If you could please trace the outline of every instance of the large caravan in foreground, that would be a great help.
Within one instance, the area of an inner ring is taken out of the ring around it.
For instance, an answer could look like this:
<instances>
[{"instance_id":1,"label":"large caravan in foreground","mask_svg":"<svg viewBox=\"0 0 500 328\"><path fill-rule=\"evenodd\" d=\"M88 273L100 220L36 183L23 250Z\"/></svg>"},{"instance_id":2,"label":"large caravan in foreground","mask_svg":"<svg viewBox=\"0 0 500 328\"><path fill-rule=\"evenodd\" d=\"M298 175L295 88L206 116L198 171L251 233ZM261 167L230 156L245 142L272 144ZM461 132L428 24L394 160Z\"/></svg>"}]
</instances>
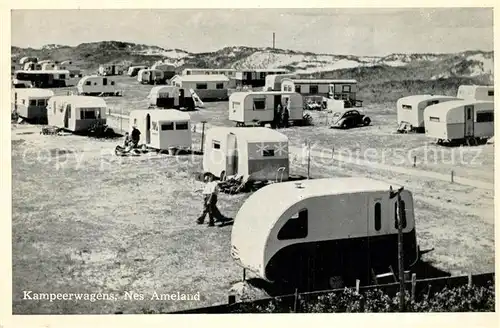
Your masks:
<instances>
[{"instance_id":1,"label":"large caravan in foreground","mask_svg":"<svg viewBox=\"0 0 500 328\"><path fill-rule=\"evenodd\" d=\"M352 286L357 278L364 284L371 282L371 272L388 272L390 267L397 271L398 265L398 216L397 197L391 197L391 186L387 183L367 178L354 178L343 178L312 179L299 182L287 182L271 184L253 193L245 202L236 215L231 237L231 255L239 265L255 274L261 279L278 284L289 284L299 287L311 284L328 286L331 282L341 281L345 284ZM405 271L418 261L418 250L415 225L413 196L410 191L404 189L400 192L402 213L404 264ZM393 191L397 191L400 186L392 186Z\"/></svg>"}]
</instances>

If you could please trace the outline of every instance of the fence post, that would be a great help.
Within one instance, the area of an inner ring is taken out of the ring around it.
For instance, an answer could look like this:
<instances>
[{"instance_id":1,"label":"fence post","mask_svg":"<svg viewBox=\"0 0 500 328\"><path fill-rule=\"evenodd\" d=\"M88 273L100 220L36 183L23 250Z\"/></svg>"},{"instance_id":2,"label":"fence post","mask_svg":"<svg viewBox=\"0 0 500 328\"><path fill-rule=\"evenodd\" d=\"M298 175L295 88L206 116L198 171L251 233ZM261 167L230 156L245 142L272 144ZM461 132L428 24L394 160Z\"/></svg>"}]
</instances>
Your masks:
<instances>
[{"instance_id":1,"label":"fence post","mask_svg":"<svg viewBox=\"0 0 500 328\"><path fill-rule=\"evenodd\" d=\"M468 287L471 288L472 286L472 274L470 273L468 273Z\"/></svg>"},{"instance_id":2,"label":"fence post","mask_svg":"<svg viewBox=\"0 0 500 328\"><path fill-rule=\"evenodd\" d=\"M413 302L415 301L415 297L416 281L416 273L413 273L411 277L411 301Z\"/></svg>"},{"instance_id":3,"label":"fence post","mask_svg":"<svg viewBox=\"0 0 500 328\"><path fill-rule=\"evenodd\" d=\"M298 290L296 287L295 291L294 300L293 312L296 313L297 313L298 297Z\"/></svg>"},{"instance_id":4,"label":"fence post","mask_svg":"<svg viewBox=\"0 0 500 328\"><path fill-rule=\"evenodd\" d=\"M307 173L307 179L310 179L310 154L311 156L310 151L311 153L310 148L310 141L307 142L308 152L308 156Z\"/></svg>"},{"instance_id":5,"label":"fence post","mask_svg":"<svg viewBox=\"0 0 500 328\"><path fill-rule=\"evenodd\" d=\"M360 284L360 280L358 279L356 279L356 293L359 294Z\"/></svg>"},{"instance_id":6,"label":"fence post","mask_svg":"<svg viewBox=\"0 0 500 328\"><path fill-rule=\"evenodd\" d=\"M202 124L202 130L201 143L201 147L200 147L202 154L204 150L204 137L205 125L207 121L203 121L201 122Z\"/></svg>"},{"instance_id":7,"label":"fence post","mask_svg":"<svg viewBox=\"0 0 500 328\"><path fill-rule=\"evenodd\" d=\"M413 163L413 167L416 167L416 156L414 156L414 158L412 159L414 159Z\"/></svg>"},{"instance_id":8,"label":"fence post","mask_svg":"<svg viewBox=\"0 0 500 328\"><path fill-rule=\"evenodd\" d=\"M398 221L398 254L399 270L400 290L399 311L404 313L405 303L405 281L404 266L403 243L403 235L402 220L405 214L402 209L401 204L401 195L399 190L397 197L397 203L398 215L397 214Z\"/></svg>"},{"instance_id":9,"label":"fence post","mask_svg":"<svg viewBox=\"0 0 500 328\"><path fill-rule=\"evenodd\" d=\"M454 172L452 169L451 174L451 183L455 182L454 181Z\"/></svg>"},{"instance_id":10,"label":"fence post","mask_svg":"<svg viewBox=\"0 0 500 328\"><path fill-rule=\"evenodd\" d=\"M228 295L228 305L231 305L235 303L236 302L236 298L235 295Z\"/></svg>"}]
</instances>

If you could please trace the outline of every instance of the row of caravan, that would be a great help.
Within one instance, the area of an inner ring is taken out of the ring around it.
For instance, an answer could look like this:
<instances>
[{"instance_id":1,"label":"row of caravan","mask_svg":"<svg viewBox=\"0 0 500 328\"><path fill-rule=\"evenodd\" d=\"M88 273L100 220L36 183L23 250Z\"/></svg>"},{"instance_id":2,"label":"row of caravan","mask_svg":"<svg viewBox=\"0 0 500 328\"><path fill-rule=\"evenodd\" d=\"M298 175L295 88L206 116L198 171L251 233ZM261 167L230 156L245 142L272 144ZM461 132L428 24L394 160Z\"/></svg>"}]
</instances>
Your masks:
<instances>
[{"instance_id":1,"label":"row of caravan","mask_svg":"<svg viewBox=\"0 0 500 328\"><path fill-rule=\"evenodd\" d=\"M397 108L398 132L405 132L412 131L421 132L425 132L427 136L443 141L450 141L466 139L485 139L494 135L494 90L493 86L463 85L459 87L456 97L440 95L415 95L402 98L397 101Z\"/></svg>"}]
</instances>

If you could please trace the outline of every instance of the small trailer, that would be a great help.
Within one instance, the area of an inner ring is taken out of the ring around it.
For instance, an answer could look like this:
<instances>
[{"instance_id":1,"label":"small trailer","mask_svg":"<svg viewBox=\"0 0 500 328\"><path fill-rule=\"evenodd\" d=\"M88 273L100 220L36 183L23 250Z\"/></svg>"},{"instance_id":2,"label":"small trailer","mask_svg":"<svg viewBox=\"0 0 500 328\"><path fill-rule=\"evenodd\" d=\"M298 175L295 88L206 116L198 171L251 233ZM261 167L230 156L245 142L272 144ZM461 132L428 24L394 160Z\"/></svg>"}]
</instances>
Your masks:
<instances>
[{"instance_id":1,"label":"small trailer","mask_svg":"<svg viewBox=\"0 0 500 328\"><path fill-rule=\"evenodd\" d=\"M195 103L191 94L189 90L169 85L165 85L161 86L156 86L151 89L148 95L149 105L153 107L170 109L173 108L177 109L184 108L191 110L195 110Z\"/></svg>"},{"instance_id":2,"label":"small trailer","mask_svg":"<svg viewBox=\"0 0 500 328\"><path fill-rule=\"evenodd\" d=\"M425 132L424 123L424 110L429 106L448 101L459 100L459 98L450 96L424 94L426 95L412 95L398 99L396 104L397 110L397 119L398 127L397 131L402 133L409 132L417 132L421 133Z\"/></svg>"},{"instance_id":3,"label":"small trailer","mask_svg":"<svg viewBox=\"0 0 500 328\"><path fill-rule=\"evenodd\" d=\"M244 126L256 121L262 126L268 123L272 124L274 120L275 112L280 105L283 111L285 108L289 108L289 118L290 122L303 120L303 99L301 95L293 92L271 91L261 91L259 92L233 92L229 98L229 120L236 122L237 126Z\"/></svg>"},{"instance_id":4,"label":"small trailer","mask_svg":"<svg viewBox=\"0 0 500 328\"><path fill-rule=\"evenodd\" d=\"M153 70L158 70L163 72L163 78L166 80L172 79L171 78L176 75L176 69L175 65L167 63L162 62L158 62L151 66L152 71Z\"/></svg>"},{"instance_id":5,"label":"small trailer","mask_svg":"<svg viewBox=\"0 0 500 328\"><path fill-rule=\"evenodd\" d=\"M95 124L106 125L106 111L107 107L106 103L102 98L76 95L70 95L68 96L56 96L52 97L48 100L47 111L48 125L56 127L76 133L88 131L89 128Z\"/></svg>"},{"instance_id":6,"label":"small trailer","mask_svg":"<svg viewBox=\"0 0 500 328\"><path fill-rule=\"evenodd\" d=\"M263 127L249 128L221 127L212 127L207 131L204 143L203 166L204 171L218 177L223 181L230 176L242 176L245 181L252 181L287 180L289 176L289 163L288 138L283 134L275 130Z\"/></svg>"},{"instance_id":7,"label":"small trailer","mask_svg":"<svg viewBox=\"0 0 500 328\"><path fill-rule=\"evenodd\" d=\"M156 69L151 69L147 68L149 69L141 69L137 74L137 80L139 83L146 84L162 84L166 83L166 82L163 71Z\"/></svg>"},{"instance_id":8,"label":"small trailer","mask_svg":"<svg viewBox=\"0 0 500 328\"><path fill-rule=\"evenodd\" d=\"M27 71L37 71L42 70L42 64L34 62L27 62L23 64L23 66L22 70Z\"/></svg>"},{"instance_id":9,"label":"small trailer","mask_svg":"<svg viewBox=\"0 0 500 328\"><path fill-rule=\"evenodd\" d=\"M12 99L14 110L20 117L29 121L33 121L41 123L45 123L47 120L47 105L48 99L54 96L54 92L48 89L30 88L24 88L20 89L13 89L12 92L13 99Z\"/></svg>"},{"instance_id":10,"label":"small trailer","mask_svg":"<svg viewBox=\"0 0 500 328\"><path fill-rule=\"evenodd\" d=\"M128 76L133 77L137 76L138 72L142 69L146 69L149 67L144 65L139 65L137 66L130 66L128 69L127 74Z\"/></svg>"},{"instance_id":11,"label":"small trailer","mask_svg":"<svg viewBox=\"0 0 500 328\"><path fill-rule=\"evenodd\" d=\"M87 95L102 96L109 95L116 96L121 95L121 91L117 88L116 81L112 78L95 75L85 76L78 81L77 87L77 91L79 95Z\"/></svg>"},{"instance_id":12,"label":"small trailer","mask_svg":"<svg viewBox=\"0 0 500 328\"><path fill-rule=\"evenodd\" d=\"M121 75L123 72L123 66L118 64L101 64L98 69L98 75L105 76L110 76Z\"/></svg>"},{"instance_id":13,"label":"small trailer","mask_svg":"<svg viewBox=\"0 0 500 328\"><path fill-rule=\"evenodd\" d=\"M19 64L24 65L26 63L30 62L37 63L39 59L37 58L39 57L31 56L25 56L20 59Z\"/></svg>"},{"instance_id":14,"label":"small trailer","mask_svg":"<svg viewBox=\"0 0 500 328\"><path fill-rule=\"evenodd\" d=\"M305 180L300 182L287 182L271 184L259 189L248 198L239 210L235 218L231 238L231 255L238 265L255 274L259 278L275 284L290 284L300 288L310 284L329 287L338 280L351 287L358 278L364 285L372 281L372 272L389 272L389 267L398 270L398 200L388 183L367 178L349 177ZM399 186L391 186L400 193L402 214L404 265L405 270L413 266L419 258L414 216L414 206L412 193L406 189L399 190Z\"/></svg>"},{"instance_id":15,"label":"small trailer","mask_svg":"<svg viewBox=\"0 0 500 328\"><path fill-rule=\"evenodd\" d=\"M437 139L437 144L450 143L463 143L471 145L477 144L494 136L494 102L470 99L450 101L427 107L424 112L425 132L426 136Z\"/></svg>"},{"instance_id":16,"label":"small trailer","mask_svg":"<svg viewBox=\"0 0 500 328\"><path fill-rule=\"evenodd\" d=\"M281 88L281 84L283 80L283 79L287 78L288 79L292 79L296 77L296 76L297 75L289 73L291 74L271 74L266 76L265 79L264 91L278 91L282 90Z\"/></svg>"},{"instance_id":17,"label":"small trailer","mask_svg":"<svg viewBox=\"0 0 500 328\"><path fill-rule=\"evenodd\" d=\"M461 85L458 89L457 94L457 98L466 99L471 99L487 101L494 101L494 86L476 85Z\"/></svg>"},{"instance_id":18,"label":"small trailer","mask_svg":"<svg viewBox=\"0 0 500 328\"><path fill-rule=\"evenodd\" d=\"M162 110L160 109L154 109L152 110L132 110L129 116L130 130L134 125L141 132L139 144L143 144L147 147L159 150L168 150L172 148L180 150L190 150L192 146L192 140L191 123L190 114L173 109Z\"/></svg>"}]
</instances>

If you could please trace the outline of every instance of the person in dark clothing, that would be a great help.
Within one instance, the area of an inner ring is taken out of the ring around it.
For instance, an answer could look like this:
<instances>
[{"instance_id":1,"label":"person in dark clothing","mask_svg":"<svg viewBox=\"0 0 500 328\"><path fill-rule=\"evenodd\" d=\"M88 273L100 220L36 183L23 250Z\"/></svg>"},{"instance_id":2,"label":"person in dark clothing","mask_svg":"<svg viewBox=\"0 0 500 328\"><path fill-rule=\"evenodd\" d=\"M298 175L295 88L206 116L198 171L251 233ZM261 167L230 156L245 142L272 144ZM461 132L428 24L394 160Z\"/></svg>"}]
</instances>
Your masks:
<instances>
[{"instance_id":1,"label":"person in dark clothing","mask_svg":"<svg viewBox=\"0 0 500 328\"><path fill-rule=\"evenodd\" d=\"M276 128L280 128L282 125L281 119L283 114L283 112L281 104L278 104L277 109L277 111L275 113L275 124Z\"/></svg>"},{"instance_id":2,"label":"person in dark clothing","mask_svg":"<svg viewBox=\"0 0 500 328\"><path fill-rule=\"evenodd\" d=\"M282 119L282 126L286 128L289 127L289 111L287 107L286 107L283 112Z\"/></svg>"},{"instance_id":3,"label":"person in dark clothing","mask_svg":"<svg viewBox=\"0 0 500 328\"><path fill-rule=\"evenodd\" d=\"M133 126L130 137L131 141L132 144L134 148L137 148L139 143L140 139L141 132L135 127L137 126Z\"/></svg>"},{"instance_id":4,"label":"person in dark clothing","mask_svg":"<svg viewBox=\"0 0 500 328\"><path fill-rule=\"evenodd\" d=\"M209 226L214 226L214 223L223 221L223 217L216 205L217 201L218 187L218 183L215 181L213 181L213 176L208 176L206 180L206 185L203 191L204 199L204 207L202 215L197 219L197 224L203 224L207 213L209 216Z\"/></svg>"},{"instance_id":5,"label":"person in dark clothing","mask_svg":"<svg viewBox=\"0 0 500 328\"><path fill-rule=\"evenodd\" d=\"M127 147L128 146L130 141L130 137L128 132L125 133L124 143L124 147Z\"/></svg>"}]
</instances>

